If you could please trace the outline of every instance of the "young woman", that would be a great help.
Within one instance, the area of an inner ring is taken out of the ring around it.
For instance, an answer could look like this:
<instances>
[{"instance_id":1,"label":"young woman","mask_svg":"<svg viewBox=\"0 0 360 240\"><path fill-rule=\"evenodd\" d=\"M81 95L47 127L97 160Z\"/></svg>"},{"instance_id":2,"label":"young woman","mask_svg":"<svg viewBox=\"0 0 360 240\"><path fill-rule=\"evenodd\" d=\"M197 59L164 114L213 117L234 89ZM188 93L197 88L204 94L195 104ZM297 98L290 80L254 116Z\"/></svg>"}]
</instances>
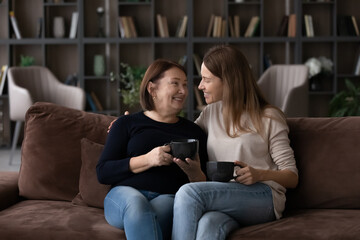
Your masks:
<instances>
[{"instance_id":1,"label":"young woman","mask_svg":"<svg viewBox=\"0 0 360 240\"><path fill-rule=\"evenodd\" d=\"M198 88L203 91L207 106L195 122L208 134L207 148L209 161L231 161L238 165L235 181L225 182L206 182L190 183L182 186L176 194L174 206L174 214L172 240L184 239L188 240L199 239L225 239L231 231L239 227L271 221L280 218L285 207L285 196L286 188L294 188L298 182L297 170L293 152L289 144L288 129L284 115L279 109L269 104L262 95L253 76L247 60L241 52L234 47L228 45L214 46L205 54L201 68L202 79ZM183 163L177 159L173 160L183 168Z\"/></svg>"},{"instance_id":2,"label":"young woman","mask_svg":"<svg viewBox=\"0 0 360 240\"><path fill-rule=\"evenodd\" d=\"M188 93L186 73L181 65L167 60L159 59L150 65L145 74L140 87L140 102L144 111L120 117L113 123L106 142L104 150L97 165L97 174L100 183L113 185L104 201L104 209L105 217L109 224L124 230L128 240L140 239L170 239L172 225L174 196L179 187L186 183L196 181L203 181L207 179L203 173L207 159L206 144L206 135L201 128L194 123L184 118L178 117L178 113L182 110ZM198 155L195 160L187 159L190 164L186 173L173 162L173 158L169 153L171 147L163 145L178 138L194 138L199 140L199 152L201 163Z\"/></svg>"}]
</instances>

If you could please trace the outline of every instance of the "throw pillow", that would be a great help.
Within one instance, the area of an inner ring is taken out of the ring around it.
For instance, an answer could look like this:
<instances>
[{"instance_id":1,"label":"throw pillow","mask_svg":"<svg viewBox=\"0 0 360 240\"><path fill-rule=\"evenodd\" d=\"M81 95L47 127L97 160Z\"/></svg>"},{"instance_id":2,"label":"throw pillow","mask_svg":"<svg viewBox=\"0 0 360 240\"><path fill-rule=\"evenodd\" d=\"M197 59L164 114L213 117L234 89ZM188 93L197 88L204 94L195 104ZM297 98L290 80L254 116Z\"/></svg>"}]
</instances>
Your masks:
<instances>
[{"instance_id":1,"label":"throw pillow","mask_svg":"<svg viewBox=\"0 0 360 240\"><path fill-rule=\"evenodd\" d=\"M104 147L102 144L96 143L86 138L81 138L81 157L82 163L80 172L79 185L79 193L81 196L76 197L76 200L79 201L79 197L89 206L103 208L103 202L106 195L110 189L110 185L104 185L99 183L97 178L96 167L99 158L102 152ZM77 204L76 203L73 199L73 203Z\"/></svg>"}]
</instances>

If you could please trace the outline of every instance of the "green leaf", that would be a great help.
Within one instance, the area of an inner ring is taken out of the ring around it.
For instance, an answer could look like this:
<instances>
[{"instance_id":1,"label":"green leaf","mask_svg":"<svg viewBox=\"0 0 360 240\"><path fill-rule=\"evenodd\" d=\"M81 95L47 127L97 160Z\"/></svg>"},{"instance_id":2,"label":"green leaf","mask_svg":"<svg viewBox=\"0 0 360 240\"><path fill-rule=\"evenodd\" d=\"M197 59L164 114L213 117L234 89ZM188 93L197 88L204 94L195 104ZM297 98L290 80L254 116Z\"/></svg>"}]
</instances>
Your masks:
<instances>
[{"instance_id":1,"label":"green leaf","mask_svg":"<svg viewBox=\"0 0 360 240\"><path fill-rule=\"evenodd\" d=\"M360 87L356 88L356 86L349 79L345 79L345 83L346 89L336 94L331 100L329 104L329 114L331 117L354 116L359 116L360 114Z\"/></svg>"},{"instance_id":2,"label":"green leaf","mask_svg":"<svg viewBox=\"0 0 360 240\"><path fill-rule=\"evenodd\" d=\"M137 66L130 66L129 64L125 63L120 63L120 76L121 90L120 90L123 101L123 103L129 106L130 107L132 107L139 103L140 97L140 87L142 79L146 70L146 68L145 67Z\"/></svg>"}]
</instances>

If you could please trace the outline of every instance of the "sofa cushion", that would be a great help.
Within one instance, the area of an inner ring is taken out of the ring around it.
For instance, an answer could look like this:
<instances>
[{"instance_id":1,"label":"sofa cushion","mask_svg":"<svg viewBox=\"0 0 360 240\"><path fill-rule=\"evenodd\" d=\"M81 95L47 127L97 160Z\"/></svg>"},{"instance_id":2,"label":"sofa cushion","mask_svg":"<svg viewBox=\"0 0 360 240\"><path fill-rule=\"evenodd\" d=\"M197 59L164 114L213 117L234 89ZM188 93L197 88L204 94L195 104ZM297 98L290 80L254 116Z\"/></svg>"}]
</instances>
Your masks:
<instances>
[{"instance_id":1,"label":"sofa cushion","mask_svg":"<svg viewBox=\"0 0 360 240\"><path fill-rule=\"evenodd\" d=\"M64 200L71 201L79 191L79 176L81 164L81 148L80 144L82 138L87 138L97 143L104 144L106 140L108 126L115 117L92 113L68 108L51 103L35 103L26 113L24 132L24 138L22 146L22 153L21 166L19 174L19 194L29 199L41 199Z\"/></svg>"},{"instance_id":2,"label":"sofa cushion","mask_svg":"<svg viewBox=\"0 0 360 240\"><path fill-rule=\"evenodd\" d=\"M18 172L2 171L0 171L0 211L20 201L18 187Z\"/></svg>"},{"instance_id":3,"label":"sofa cushion","mask_svg":"<svg viewBox=\"0 0 360 240\"><path fill-rule=\"evenodd\" d=\"M240 239L245 240L259 239L274 240L289 240L302 239L311 240L328 240L351 239L359 239L360 233L360 210L344 209L310 209L308 210L299 210L284 218L271 222L237 229L226 239L231 240L236 240Z\"/></svg>"},{"instance_id":4,"label":"sofa cushion","mask_svg":"<svg viewBox=\"0 0 360 240\"><path fill-rule=\"evenodd\" d=\"M299 183L296 189L287 191L287 209L296 208L339 208L341 209L354 208L360 209L360 170L360 117L345 117L341 118L304 118L288 119L290 144L293 148L299 172Z\"/></svg>"},{"instance_id":5,"label":"sofa cushion","mask_svg":"<svg viewBox=\"0 0 360 240\"><path fill-rule=\"evenodd\" d=\"M84 137L81 141L81 154L82 164L80 173L79 186L79 190L82 200L89 206L95 207L102 208L104 207L103 202L106 195L110 189L111 185L104 185L99 183L97 177L96 169L96 165L104 147L104 145L96 143Z\"/></svg>"},{"instance_id":6,"label":"sofa cushion","mask_svg":"<svg viewBox=\"0 0 360 240\"><path fill-rule=\"evenodd\" d=\"M26 200L0 212L0 239L29 240L35 239L60 240L66 239L73 240L103 240L126 239L123 231L108 224L104 217L103 209L79 206L74 205L69 202L65 201L37 200Z\"/></svg>"}]
</instances>

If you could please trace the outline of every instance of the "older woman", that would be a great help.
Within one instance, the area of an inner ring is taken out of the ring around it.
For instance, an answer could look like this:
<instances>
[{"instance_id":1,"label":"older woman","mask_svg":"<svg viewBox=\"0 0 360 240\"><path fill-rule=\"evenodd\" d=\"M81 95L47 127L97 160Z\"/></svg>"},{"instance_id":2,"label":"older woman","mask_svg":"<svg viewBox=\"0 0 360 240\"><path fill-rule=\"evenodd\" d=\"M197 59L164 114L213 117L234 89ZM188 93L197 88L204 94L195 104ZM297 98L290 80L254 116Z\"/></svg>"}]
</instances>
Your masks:
<instances>
[{"instance_id":1,"label":"older woman","mask_svg":"<svg viewBox=\"0 0 360 240\"><path fill-rule=\"evenodd\" d=\"M194 181L202 181L206 179L203 173L207 159L206 144L206 134L194 123L177 115L183 108L188 93L186 72L183 67L175 62L159 59L152 63L147 70L142 81L140 89L140 102L144 111L120 117L114 122L108 135L104 150L97 165L97 174L100 183L113 185L104 201L104 207L105 217L109 224L118 228L124 229L127 239L169 239L171 235L174 194L183 184ZM179 138L194 138L199 140L199 155L193 160L187 159L188 168L193 168L185 173L178 165L173 163L173 158L170 153L170 147L163 144Z\"/></svg>"}]
</instances>

